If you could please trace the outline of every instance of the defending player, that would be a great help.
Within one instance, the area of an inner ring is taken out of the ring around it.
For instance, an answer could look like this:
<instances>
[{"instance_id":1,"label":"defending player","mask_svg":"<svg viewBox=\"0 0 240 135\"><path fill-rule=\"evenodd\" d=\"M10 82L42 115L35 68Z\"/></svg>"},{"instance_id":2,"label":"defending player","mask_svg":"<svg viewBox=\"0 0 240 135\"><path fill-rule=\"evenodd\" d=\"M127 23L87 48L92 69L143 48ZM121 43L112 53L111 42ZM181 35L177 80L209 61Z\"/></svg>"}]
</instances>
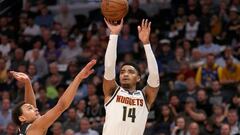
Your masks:
<instances>
[{"instance_id":1,"label":"defending player","mask_svg":"<svg viewBox=\"0 0 240 135\"><path fill-rule=\"evenodd\" d=\"M140 81L140 77L138 68L135 64L127 63L123 64L120 70L120 86L116 83L115 78L115 68L117 56L117 42L118 36L122 28L123 24L123 19L120 25L113 25L109 23L105 20L106 23L111 32L109 41L105 56L105 69L103 85L105 100L106 117L104 126L103 131L103 135L142 135L144 131L147 118L149 110L155 99L157 95L159 87L159 76L157 64L153 53L150 44L149 39L151 23L143 19L141 26L138 26L138 34L139 38L143 44L146 55L149 73L147 84L142 90L136 90L136 84Z\"/></svg>"},{"instance_id":2,"label":"defending player","mask_svg":"<svg viewBox=\"0 0 240 135\"><path fill-rule=\"evenodd\" d=\"M92 60L81 70L68 87L55 106L50 110L43 115L42 116L40 115L36 106L35 96L33 91L29 77L26 74L18 72L11 71L11 73L14 77L16 79L21 82L25 83L25 97L24 102L20 103L14 108L12 116L13 117L13 121L20 127L19 135L45 135L48 129L57 118L69 107L75 95L79 85L80 84L82 80L86 78L94 72L95 71L91 68L96 64L96 60Z\"/></svg>"}]
</instances>

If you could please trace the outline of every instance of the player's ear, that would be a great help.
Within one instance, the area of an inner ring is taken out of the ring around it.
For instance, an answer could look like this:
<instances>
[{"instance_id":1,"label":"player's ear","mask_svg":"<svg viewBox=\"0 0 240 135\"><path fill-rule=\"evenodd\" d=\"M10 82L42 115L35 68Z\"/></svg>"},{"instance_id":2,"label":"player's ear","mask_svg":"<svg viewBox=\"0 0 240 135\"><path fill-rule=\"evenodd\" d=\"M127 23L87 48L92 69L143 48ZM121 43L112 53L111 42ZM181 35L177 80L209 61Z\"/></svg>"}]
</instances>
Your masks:
<instances>
[{"instance_id":1,"label":"player's ear","mask_svg":"<svg viewBox=\"0 0 240 135\"><path fill-rule=\"evenodd\" d=\"M137 82L140 82L141 79L140 75L138 75L137 80Z\"/></svg>"},{"instance_id":2,"label":"player's ear","mask_svg":"<svg viewBox=\"0 0 240 135\"><path fill-rule=\"evenodd\" d=\"M26 118L22 115L17 118L22 122L25 122L26 120Z\"/></svg>"}]
</instances>

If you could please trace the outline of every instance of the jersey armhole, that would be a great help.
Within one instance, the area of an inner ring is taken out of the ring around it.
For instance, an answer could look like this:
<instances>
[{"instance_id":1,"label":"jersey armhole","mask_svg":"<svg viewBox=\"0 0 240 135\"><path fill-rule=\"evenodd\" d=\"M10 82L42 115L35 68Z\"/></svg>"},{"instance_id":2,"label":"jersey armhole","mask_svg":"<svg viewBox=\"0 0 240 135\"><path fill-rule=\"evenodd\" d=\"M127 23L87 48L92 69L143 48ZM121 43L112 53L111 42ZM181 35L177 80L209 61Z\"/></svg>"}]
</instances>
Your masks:
<instances>
[{"instance_id":1,"label":"jersey armhole","mask_svg":"<svg viewBox=\"0 0 240 135\"><path fill-rule=\"evenodd\" d=\"M115 91L111 98L110 97L109 102L108 100L105 104L105 106L109 105L114 98L117 94L120 88L120 86L118 86L118 87Z\"/></svg>"},{"instance_id":2,"label":"jersey armhole","mask_svg":"<svg viewBox=\"0 0 240 135\"><path fill-rule=\"evenodd\" d=\"M150 111L150 109L147 103L146 97L143 91L141 90L140 90L143 96L146 107L148 111L149 113Z\"/></svg>"}]
</instances>

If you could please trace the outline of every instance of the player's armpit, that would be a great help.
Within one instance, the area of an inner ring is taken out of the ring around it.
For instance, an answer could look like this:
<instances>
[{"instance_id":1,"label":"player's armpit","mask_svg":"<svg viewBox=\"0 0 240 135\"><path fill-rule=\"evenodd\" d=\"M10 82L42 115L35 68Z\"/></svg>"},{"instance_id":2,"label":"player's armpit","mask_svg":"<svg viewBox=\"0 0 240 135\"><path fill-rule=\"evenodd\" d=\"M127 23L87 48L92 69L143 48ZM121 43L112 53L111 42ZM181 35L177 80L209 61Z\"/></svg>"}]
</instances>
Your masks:
<instances>
[{"instance_id":1,"label":"player's armpit","mask_svg":"<svg viewBox=\"0 0 240 135\"><path fill-rule=\"evenodd\" d=\"M108 101L112 96L117 88L119 87L114 78L114 80L106 80L104 77L103 82L103 89L105 101L105 103L108 102Z\"/></svg>"},{"instance_id":2,"label":"player's armpit","mask_svg":"<svg viewBox=\"0 0 240 135\"><path fill-rule=\"evenodd\" d=\"M155 87L155 88L150 86L147 84L148 85L144 87L143 92L147 103L146 103L149 110L151 109L151 107L155 100L157 96L159 89L159 87Z\"/></svg>"}]
</instances>

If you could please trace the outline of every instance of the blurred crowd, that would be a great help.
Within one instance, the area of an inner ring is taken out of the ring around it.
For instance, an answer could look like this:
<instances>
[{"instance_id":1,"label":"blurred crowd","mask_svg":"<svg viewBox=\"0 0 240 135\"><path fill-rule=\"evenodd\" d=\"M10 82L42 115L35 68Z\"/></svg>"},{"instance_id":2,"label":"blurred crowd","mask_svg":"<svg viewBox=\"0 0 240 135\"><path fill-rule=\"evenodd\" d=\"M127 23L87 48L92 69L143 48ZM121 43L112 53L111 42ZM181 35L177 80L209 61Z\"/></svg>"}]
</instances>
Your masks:
<instances>
[{"instance_id":1,"label":"blurred crowd","mask_svg":"<svg viewBox=\"0 0 240 135\"><path fill-rule=\"evenodd\" d=\"M144 135L240 135L240 7L240 0L158 0L159 12L152 16L148 16L147 12L139 7L139 0L132 0L129 4L129 14L124 18L125 22L121 34L118 39L118 46L117 75L121 65L125 62L135 61L139 66L141 73L141 80L137 87L141 89L145 86L148 72L143 46L139 41L137 33L137 26L144 17L152 21L152 28L150 37L151 45L159 67L161 86L155 103L150 112ZM43 114L55 105L59 98L75 76L86 63L92 59L98 59L94 74L82 83L72 105L53 125L47 134L52 135L100 135L103 127L105 114L102 85L104 66L104 56L108 41L109 31L104 22L99 8L89 12L89 16L71 14L67 5L62 5L58 14L51 13L47 1L36 0L34 4L36 10L32 10L32 2L25 2L22 11L0 16L0 135L14 135L17 128L12 122L11 111L15 104L23 100L24 96L24 85L18 82L11 77L8 71L12 70L27 73L31 79L36 98L39 111Z\"/></svg>"}]
</instances>

